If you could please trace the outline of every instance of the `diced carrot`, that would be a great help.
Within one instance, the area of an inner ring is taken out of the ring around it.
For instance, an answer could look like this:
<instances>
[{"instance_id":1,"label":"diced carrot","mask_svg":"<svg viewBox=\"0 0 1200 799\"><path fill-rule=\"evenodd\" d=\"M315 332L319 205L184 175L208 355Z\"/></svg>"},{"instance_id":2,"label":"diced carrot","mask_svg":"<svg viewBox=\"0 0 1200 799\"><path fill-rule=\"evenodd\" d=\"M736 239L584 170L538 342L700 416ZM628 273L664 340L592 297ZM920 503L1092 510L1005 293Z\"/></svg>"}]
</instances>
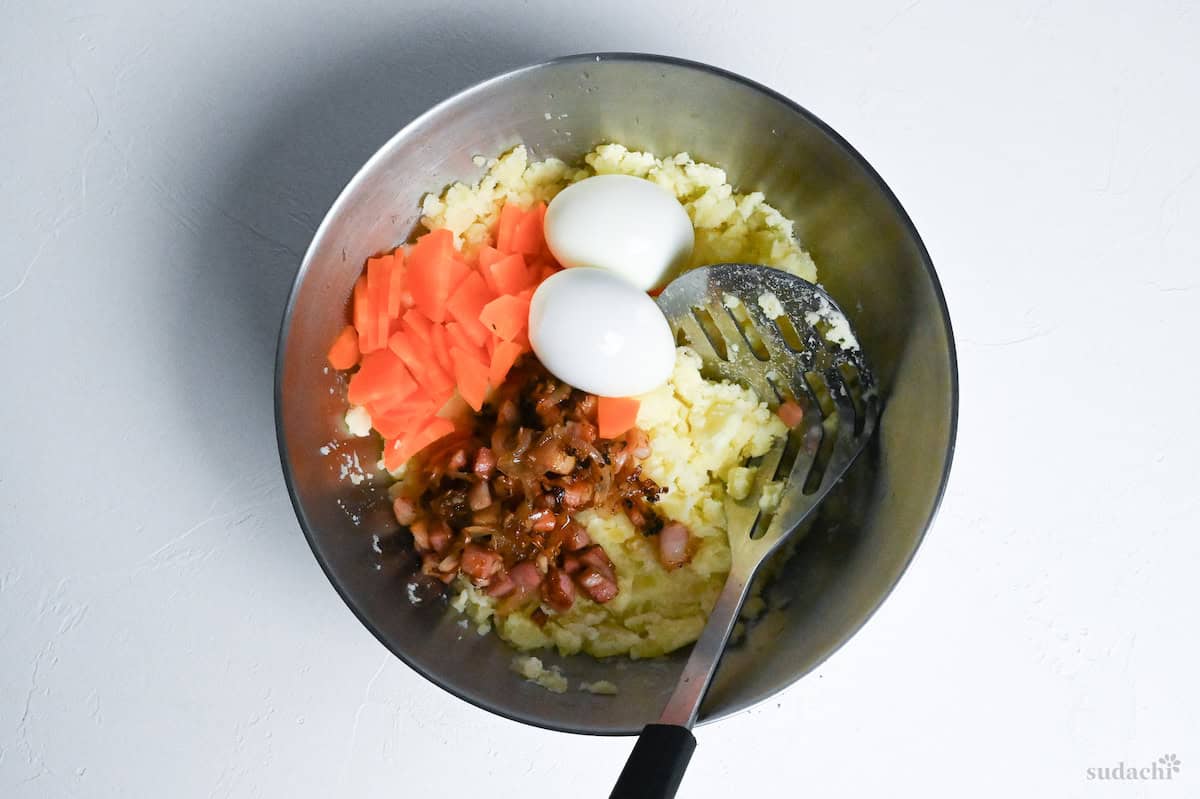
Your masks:
<instances>
[{"instance_id":1,"label":"diced carrot","mask_svg":"<svg viewBox=\"0 0 1200 799\"><path fill-rule=\"evenodd\" d=\"M453 432L455 428L453 422L433 415L424 425L411 435L405 437L397 455L401 464L435 441Z\"/></svg>"},{"instance_id":2,"label":"diced carrot","mask_svg":"<svg viewBox=\"0 0 1200 799\"><path fill-rule=\"evenodd\" d=\"M436 394L434 397L438 411L445 407L453 398L457 396L456 391L456 386L452 385L445 390ZM439 415L447 415L443 413Z\"/></svg>"},{"instance_id":3,"label":"diced carrot","mask_svg":"<svg viewBox=\"0 0 1200 799\"><path fill-rule=\"evenodd\" d=\"M545 203L540 202L527 211L514 228L510 251L532 256L541 252L544 247L544 236L543 232L546 209Z\"/></svg>"},{"instance_id":4,"label":"diced carrot","mask_svg":"<svg viewBox=\"0 0 1200 799\"><path fill-rule=\"evenodd\" d=\"M453 232L438 228L419 238L413 246L369 259L353 291L353 323L340 331L328 353L329 363L338 369L360 368L350 377L349 401L367 408L374 428L385 438L385 462L392 471L433 442L453 431L457 423L470 425L470 414L481 410L490 387L503 384L516 361L529 350L528 319L530 301L536 285L561 269L546 248L544 232L545 203L526 209L507 201L499 213L496 246L482 246L467 258L456 249ZM601 398L599 404L600 434L609 438L623 434L636 423L638 400L626 398Z\"/></svg>"},{"instance_id":5,"label":"diced carrot","mask_svg":"<svg viewBox=\"0 0 1200 799\"><path fill-rule=\"evenodd\" d=\"M530 270L538 274L542 274L544 272L552 274L562 270L563 267L548 253L544 253L530 261L529 266Z\"/></svg>"},{"instance_id":6,"label":"diced carrot","mask_svg":"<svg viewBox=\"0 0 1200 799\"><path fill-rule=\"evenodd\" d=\"M388 290L390 282L390 267L387 276L384 280L383 288L378 299L379 304L375 309L378 313L376 329L377 329L377 342L381 342L380 346L386 346L386 342L389 336L390 318L387 313L388 301Z\"/></svg>"},{"instance_id":7,"label":"diced carrot","mask_svg":"<svg viewBox=\"0 0 1200 799\"><path fill-rule=\"evenodd\" d=\"M453 246L453 234L447 229L438 229L420 237L409 254L407 273L408 289L416 306L430 319L435 322L445 321L446 315L445 303L454 289L466 277L470 270L460 259Z\"/></svg>"},{"instance_id":8,"label":"diced carrot","mask_svg":"<svg viewBox=\"0 0 1200 799\"><path fill-rule=\"evenodd\" d=\"M388 348L403 362L418 384L424 387L427 382L426 374L428 370L426 363L421 357L417 349L414 345L414 336L402 330L389 337Z\"/></svg>"},{"instance_id":9,"label":"diced carrot","mask_svg":"<svg viewBox=\"0 0 1200 799\"><path fill-rule=\"evenodd\" d=\"M431 331L433 324L421 311L415 308L410 308L404 313L402 318L406 328L427 342L430 341Z\"/></svg>"},{"instance_id":10,"label":"diced carrot","mask_svg":"<svg viewBox=\"0 0 1200 799\"><path fill-rule=\"evenodd\" d=\"M394 438L385 441L384 454L385 467L390 471L396 471L410 459L412 455L428 444L417 446L418 439L426 437L422 432L429 424L431 417L425 417L409 423L405 431Z\"/></svg>"},{"instance_id":11,"label":"diced carrot","mask_svg":"<svg viewBox=\"0 0 1200 799\"><path fill-rule=\"evenodd\" d=\"M500 387L512 366L523 351L520 346L512 342L500 340L496 344L489 366L488 381L493 387Z\"/></svg>"},{"instance_id":12,"label":"diced carrot","mask_svg":"<svg viewBox=\"0 0 1200 799\"><path fill-rule=\"evenodd\" d=\"M366 270L367 276L369 317L368 326L372 350L385 346L387 335L387 312L390 264L392 260L390 254L368 259Z\"/></svg>"},{"instance_id":13,"label":"diced carrot","mask_svg":"<svg viewBox=\"0 0 1200 799\"><path fill-rule=\"evenodd\" d=\"M372 414L372 428L385 438L385 446L388 439L403 435L404 429L391 417L386 416L378 417Z\"/></svg>"},{"instance_id":14,"label":"diced carrot","mask_svg":"<svg viewBox=\"0 0 1200 799\"><path fill-rule=\"evenodd\" d=\"M394 417L400 414L408 413L411 405L421 406L429 402L427 394L418 387L415 391L406 395L386 394L363 405L370 415L373 427L375 420L387 417Z\"/></svg>"},{"instance_id":15,"label":"diced carrot","mask_svg":"<svg viewBox=\"0 0 1200 799\"><path fill-rule=\"evenodd\" d=\"M497 296L486 285L483 278L478 272L472 271L459 285L447 302L446 308L452 318L461 324L468 336L476 346L483 346L489 337L489 332L480 321L480 314L484 306Z\"/></svg>"},{"instance_id":16,"label":"diced carrot","mask_svg":"<svg viewBox=\"0 0 1200 799\"><path fill-rule=\"evenodd\" d=\"M388 413L397 413L406 411L417 421L421 421L427 417L437 414L450 398L455 396L456 387L451 380L451 384L444 389L426 391L422 389L401 407L389 410Z\"/></svg>"},{"instance_id":17,"label":"diced carrot","mask_svg":"<svg viewBox=\"0 0 1200 799\"><path fill-rule=\"evenodd\" d=\"M418 390L398 404L391 407L369 406L368 410L372 412L372 425L385 438L396 438L412 432L424 424L425 420L434 414L445 401L442 396L435 396L423 390Z\"/></svg>"},{"instance_id":18,"label":"diced carrot","mask_svg":"<svg viewBox=\"0 0 1200 799\"><path fill-rule=\"evenodd\" d=\"M506 255L499 250L488 245L483 245L478 252L478 264L481 272L485 271L490 265L504 258Z\"/></svg>"},{"instance_id":19,"label":"diced carrot","mask_svg":"<svg viewBox=\"0 0 1200 799\"><path fill-rule=\"evenodd\" d=\"M438 261L454 253L454 237L451 230L443 228L439 228L418 237L415 244L410 247L407 256L407 264L410 269L421 266L426 263Z\"/></svg>"},{"instance_id":20,"label":"diced carrot","mask_svg":"<svg viewBox=\"0 0 1200 799\"><path fill-rule=\"evenodd\" d=\"M497 240L496 249L506 253L516 252L513 248L513 240L517 225L524 216L524 212L514 203L507 200L500 213L497 231Z\"/></svg>"},{"instance_id":21,"label":"diced carrot","mask_svg":"<svg viewBox=\"0 0 1200 799\"><path fill-rule=\"evenodd\" d=\"M485 244L478 252L477 261L477 269L484 279L487 286L495 295L501 294L494 283L491 271L491 266L507 256L496 249Z\"/></svg>"},{"instance_id":22,"label":"diced carrot","mask_svg":"<svg viewBox=\"0 0 1200 799\"><path fill-rule=\"evenodd\" d=\"M451 356L454 362L456 380L459 392L466 402L477 412L481 410L488 388L488 367L467 351L454 347L451 351Z\"/></svg>"},{"instance_id":23,"label":"diced carrot","mask_svg":"<svg viewBox=\"0 0 1200 799\"><path fill-rule=\"evenodd\" d=\"M372 414L372 426L382 436L387 439L401 438L413 432L413 415L401 409L394 412Z\"/></svg>"},{"instance_id":24,"label":"diced carrot","mask_svg":"<svg viewBox=\"0 0 1200 799\"><path fill-rule=\"evenodd\" d=\"M432 416L425 427L419 432L419 441L423 439L418 448L414 450L414 454L435 441L455 431L455 425L449 420L436 416Z\"/></svg>"},{"instance_id":25,"label":"diced carrot","mask_svg":"<svg viewBox=\"0 0 1200 799\"><path fill-rule=\"evenodd\" d=\"M453 373L452 363L450 357L450 353L449 340L444 326L440 324L433 324L430 331L430 341L434 356L440 366L448 373Z\"/></svg>"},{"instance_id":26,"label":"diced carrot","mask_svg":"<svg viewBox=\"0 0 1200 799\"><path fill-rule=\"evenodd\" d=\"M354 287L353 300L353 313L354 325L358 333L360 352L367 353L378 347L371 347L372 341L372 331L370 321L369 294L366 274L360 276Z\"/></svg>"},{"instance_id":27,"label":"diced carrot","mask_svg":"<svg viewBox=\"0 0 1200 799\"><path fill-rule=\"evenodd\" d=\"M403 465L404 461L400 460L400 452L404 442L402 437L385 440L383 454L385 467L390 471L395 471Z\"/></svg>"},{"instance_id":28,"label":"diced carrot","mask_svg":"<svg viewBox=\"0 0 1200 799\"><path fill-rule=\"evenodd\" d=\"M359 370L351 377L348 389L348 398L351 404L362 405L387 397L393 399L402 399L415 391L417 387L416 382L403 363L389 348L364 355Z\"/></svg>"},{"instance_id":29,"label":"diced carrot","mask_svg":"<svg viewBox=\"0 0 1200 799\"><path fill-rule=\"evenodd\" d=\"M387 315L389 319L394 319L399 317L405 308L411 305L411 297L406 297L406 268L404 264L404 251L398 247L393 254L388 284Z\"/></svg>"},{"instance_id":30,"label":"diced carrot","mask_svg":"<svg viewBox=\"0 0 1200 799\"><path fill-rule=\"evenodd\" d=\"M413 338L413 345L421 360L425 362L427 388L438 394L454 394L454 380L451 376L452 371L442 365L442 361L434 351L432 342L422 341L418 338Z\"/></svg>"},{"instance_id":31,"label":"diced carrot","mask_svg":"<svg viewBox=\"0 0 1200 799\"><path fill-rule=\"evenodd\" d=\"M599 433L600 437L610 439L615 438L625 433L636 424L640 401L634 398L617 398L600 396L598 400L597 412Z\"/></svg>"},{"instance_id":32,"label":"diced carrot","mask_svg":"<svg viewBox=\"0 0 1200 799\"><path fill-rule=\"evenodd\" d=\"M446 331L447 341L451 354L450 359L453 366L454 357L453 350L456 348L469 355L475 360L486 365L487 361L484 355L483 348L475 344L462 325L455 322L449 322L444 325Z\"/></svg>"},{"instance_id":33,"label":"diced carrot","mask_svg":"<svg viewBox=\"0 0 1200 799\"><path fill-rule=\"evenodd\" d=\"M431 391L444 391L453 387L453 381L437 362L430 344L411 332L406 330L393 334L389 339L388 346L402 361L419 384L424 388Z\"/></svg>"},{"instance_id":34,"label":"diced carrot","mask_svg":"<svg viewBox=\"0 0 1200 799\"><path fill-rule=\"evenodd\" d=\"M489 265L486 269L496 294L515 294L532 285L537 275L526 265L524 257L517 252Z\"/></svg>"},{"instance_id":35,"label":"diced carrot","mask_svg":"<svg viewBox=\"0 0 1200 799\"><path fill-rule=\"evenodd\" d=\"M354 326L346 325L335 340L328 353L328 360L331 366L338 370L344 370L353 367L359 360L358 336Z\"/></svg>"},{"instance_id":36,"label":"diced carrot","mask_svg":"<svg viewBox=\"0 0 1200 799\"><path fill-rule=\"evenodd\" d=\"M513 341L525 330L528 324L530 298L519 295L503 295L485 305L480 315L480 321L490 330L505 340Z\"/></svg>"},{"instance_id":37,"label":"diced carrot","mask_svg":"<svg viewBox=\"0 0 1200 799\"><path fill-rule=\"evenodd\" d=\"M406 396L398 400L391 396L386 396L365 405L371 416L373 426L386 438L395 437L375 423L382 419L389 419L393 428L406 418L411 423L419 422L435 411L444 400L442 396L433 393L423 388L419 387Z\"/></svg>"},{"instance_id":38,"label":"diced carrot","mask_svg":"<svg viewBox=\"0 0 1200 799\"><path fill-rule=\"evenodd\" d=\"M404 399L397 400L393 397L384 395L377 399L367 402L363 406L371 417L372 426L376 427L376 420L402 413L404 408Z\"/></svg>"},{"instance_id":39,"label":"diced carrot","mask_svg":"<svg viewBox=\"0 0 1200 799\"><path fill-rule=\"evenodd\" d=\"M475 413L458 392L454 391L435 415L450 420L459 429L469 429L474 423Z\"/></svg>"}]
</instances>

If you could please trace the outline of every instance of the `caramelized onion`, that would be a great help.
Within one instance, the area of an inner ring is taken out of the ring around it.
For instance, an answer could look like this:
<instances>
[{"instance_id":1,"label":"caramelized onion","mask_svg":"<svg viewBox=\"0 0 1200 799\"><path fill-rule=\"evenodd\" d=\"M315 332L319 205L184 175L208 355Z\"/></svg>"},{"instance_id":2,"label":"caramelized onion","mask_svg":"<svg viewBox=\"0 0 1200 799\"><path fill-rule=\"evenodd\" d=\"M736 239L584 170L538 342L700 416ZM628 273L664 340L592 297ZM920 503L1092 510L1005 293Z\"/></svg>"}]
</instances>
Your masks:
<instances>
[{"instance_id":1,"label":"caramelized onion","mask_svg":"<svg viewBox=\"0 0 1200 799\"><path fill-rule=\"evenodd\" d=\"M489 483L485 480L479 480L473 484L468 492L467 497L468 504L472 511L480 511L492 505L492 497Z\"/></svg>"},{"instance_id":2,"label":"caramelized onion","mask_svg":"<svg viewBox=\"0 0 1200 799\"><path fill-rule=\"evenodd\" d=\"M596 397L559 382L530 355L515 364L509 376L467 428L461 429L419 453L405 475L402 495L392 503L397 520L410 527L424 572L446 583L460 572L497 600L496 612L501 615L527 608L541 598L547 611L560 613L572 607L577 587L596 602L608 602L618 593L616 569L601 546L594 544L574 515L590 508L625 514L643 534L662 534L663 521L654 506L664 489L643 474L638 462L652 454L648 434L636 427L617 440L598 437ZM676 531L657 541L664 563L680 557ZM682 553L686 556L688 540L685 534Z\"/></svg>"},{"instance_id":3,"label":"caramelized onion","mask_svg":"<svg viewBox=\"0 0 1200 799\"><path fill-rule=\"evenodd\" d=\"M402 525L410 525L417 519L417 509L415 503L410 499L406 497L397 497L393 502L393 512L398 522Z\"/></svg>"}]
</instances>

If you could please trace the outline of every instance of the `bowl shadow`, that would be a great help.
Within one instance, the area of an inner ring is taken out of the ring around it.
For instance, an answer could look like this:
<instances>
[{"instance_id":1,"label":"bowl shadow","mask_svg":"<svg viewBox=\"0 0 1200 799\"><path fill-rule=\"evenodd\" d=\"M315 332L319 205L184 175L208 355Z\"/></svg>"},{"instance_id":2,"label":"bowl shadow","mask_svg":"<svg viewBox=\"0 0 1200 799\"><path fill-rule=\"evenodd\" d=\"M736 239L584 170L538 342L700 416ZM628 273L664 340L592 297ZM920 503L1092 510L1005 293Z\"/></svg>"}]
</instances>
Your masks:
<instances>
[{"instance_id":1,"label":"bowl shadow","mask_svg":"<svg viewBox=\"0 0 1200 799\"><path fill-rule=\"evenodd\" d=\"M179 244L180 260L187 265L185 290L170 291L181 300L171 334L172 370L168 375L182 423L190 430L192 467L209 470L214 481L223 485L235 480L269 481L273 515L267 522L273 540L282 541L284 532L300 544L300 528L292 513L278 460L273 401L276 342L288 295L308 244L333 201L369 156L405 124L442 99L491 75L555 55L562 44L463 26L451 36L416 23L401 30L381 29L352 52L324 52L316 46L311 62L286 65L288 90L261 99L251 122L211 133L226 140L206 162L192 164L193 174L182 176L204 202L194 218L193 235ZM246 99L227 95L232 108L249 108ZM182 281L179 271L164 274L165 281ZM230 118L217 108L213 119Z\"/></svg>"}]
</instances>

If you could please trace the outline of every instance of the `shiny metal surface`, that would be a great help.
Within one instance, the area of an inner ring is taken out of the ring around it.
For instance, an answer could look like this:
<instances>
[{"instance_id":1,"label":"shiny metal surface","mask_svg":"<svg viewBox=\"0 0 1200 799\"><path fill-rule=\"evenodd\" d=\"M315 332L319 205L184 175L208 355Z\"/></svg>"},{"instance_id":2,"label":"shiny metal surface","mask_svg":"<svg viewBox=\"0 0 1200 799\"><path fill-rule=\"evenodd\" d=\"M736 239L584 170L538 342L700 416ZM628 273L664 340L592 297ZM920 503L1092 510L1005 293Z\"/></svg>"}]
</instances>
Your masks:
<instances>
[{"instance_id":1,"label":"shiny metal surface","mask_svg":"<svg viewBox=\"0 0 1200 799\"><path fill-rule=\"evenodd\" d=\"M706 373L753 387L773 408L788 400L803 408L802 421L763 455L750 461L756 472L752 488L743 499L725 498L732 569L701 635L694 645L676 686L658 722L692 728L757 571L790 538L808 531L801 526L844 475L869 442L878 422L879 402L874 380L860 348L829 339L831 330L853 337L852 326L832 298L812 283L774 269L749 264L723 264L699 268L672 281L657 299L676 337L700 353ZM779 506L766 512L759 505L766 485L775 480L783 485ZM771 296L782 315L770 316L759 299Z\"/></svg>"},{"instance_id":2,"label":"shiny metal surface","mask_svg":"<svg viewBox=\"0 0 1200 799\"><path fill-rule=\"evenodd\" d=\"M702 710L700 723L739 711L770 696L813 669L850 637L882 602L908 565L937 508L953 454L957 407L957 378L952 333L940 287L920 238L894 196L867 163L832 130L791 101L743 78L703 65L641 54L579 55L507 73L456 95L410 123L372 157L335 202L304 257L283 322L277 359L276 408L281 459L300 523L322 567L354 613L396 655L449 692L506 717L555 729L604 734L634 734L666 704L688 654L637 662L543 655L544 662L561 666L572 681L610 679L621 687L618 697L605 697L574 691L558 696L516 678L508 669L513 653L500 639L464 630L432 599L415 606L406 598L406 576L415 566L377 486L352 486L339 477L339 462L319 452L336 434L344 407L337 376L324 370L324 353L345 318L345 303L366 257L406 239L419 221L419 197L454 180L475 180L481 173L471 156L496 154L523 142L535 157L579 158L597 142L613 141L665 155L681 151L723 167L740 191L758 190L796 223L796 233L819 265L821 283L846 309L871 360L887 411L873 443L822 505L811 528L766 595L772 611L750 630L744 643L727 653ZM357 451L370 464L379 453L364 440L338 441L338 453ZM382 556L374 551L371 533L379 533Z\"/></svg>"}]
</instances>

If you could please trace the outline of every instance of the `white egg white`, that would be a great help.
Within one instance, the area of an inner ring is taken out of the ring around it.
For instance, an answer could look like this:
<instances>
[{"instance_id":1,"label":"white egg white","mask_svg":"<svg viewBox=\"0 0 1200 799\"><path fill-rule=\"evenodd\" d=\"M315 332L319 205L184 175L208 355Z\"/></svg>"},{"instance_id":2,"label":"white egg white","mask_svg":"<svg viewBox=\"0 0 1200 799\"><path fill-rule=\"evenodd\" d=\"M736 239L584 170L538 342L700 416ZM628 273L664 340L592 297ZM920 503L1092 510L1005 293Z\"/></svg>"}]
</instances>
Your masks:
<instances>
[{"instance_id":1,"label":"white egg white","mask_svg":"<svg viewBox=\"0 0 1200 799\"><path fill-rule=\"evenodd\" d=\"M694 228L684 208L670 192L648 180L628 175L607 174L590 177L568 186L550 201L545 218L545 234L547 245L559 263L568 268L587 266L605 269L621 276L643 291L653 288L675 270L686 264L694 248Z\"/></svg>"},{"instance_id":2,"label":"white egg white","mask_svg":"<svg viewBox=\"0 0 1200 799\"><path fill-rule=\"evenodd\" d=\"M675 362L674 340L665 317L650 297L621 277L606 270L590 266L562 270L539 285L532 298L529 319L529 337L534 352L549 372L578 389L602 396L617 397L635 396L652 390L668 380Z\"/></svg>"}]
</instances>

